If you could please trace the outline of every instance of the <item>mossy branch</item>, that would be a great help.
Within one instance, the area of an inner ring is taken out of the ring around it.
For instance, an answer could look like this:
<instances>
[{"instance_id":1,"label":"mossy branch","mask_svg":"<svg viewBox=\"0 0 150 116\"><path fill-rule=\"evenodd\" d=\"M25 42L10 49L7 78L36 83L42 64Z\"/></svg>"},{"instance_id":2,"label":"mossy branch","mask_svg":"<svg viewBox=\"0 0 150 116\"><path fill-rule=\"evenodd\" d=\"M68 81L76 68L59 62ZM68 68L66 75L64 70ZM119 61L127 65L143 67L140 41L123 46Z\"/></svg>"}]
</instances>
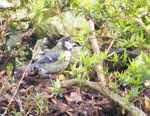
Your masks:
<instances>
[{"instance_id":1,"label":"mossy branch","mask_svg":"<svg viewBox=\"0 0 150 116\"><path fill-rule=\"evenodd\" d=\"M103 83L99 82L98 83L96 82L85 81L84 84L91 88L96 90L103 94L103 95L107 97L111 100L117 103L128 111L133 115L131 116L146 116L146 115L143 111L136 107L132 104L127 104L124 99L125 98L123 98L117 94L115 93L111 90L104 86L103 87ZM72 80L67 80L60 82L60 86L58 87L63 88L69 87L76 84L80 84L80 81L76 79L70 79Z\"/></svg>"}]
</instances>

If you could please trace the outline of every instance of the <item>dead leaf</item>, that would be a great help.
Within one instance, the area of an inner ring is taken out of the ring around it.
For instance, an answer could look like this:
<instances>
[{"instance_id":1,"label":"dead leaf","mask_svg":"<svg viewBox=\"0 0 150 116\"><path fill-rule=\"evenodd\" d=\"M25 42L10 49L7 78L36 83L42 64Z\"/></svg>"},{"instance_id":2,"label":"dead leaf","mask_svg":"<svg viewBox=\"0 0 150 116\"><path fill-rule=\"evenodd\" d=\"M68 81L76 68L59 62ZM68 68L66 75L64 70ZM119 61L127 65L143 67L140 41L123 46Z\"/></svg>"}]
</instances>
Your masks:
<instances>
[{"instance_id":1,"label":"dead leaf","mask_svg":"<svg viewBox=\"0 0 150 116\"><path fill-rule=\"evenodd\" d=\"M150 80L149 82L148 80L144 83L146 87L150 87Z\"/></svg>"},{"instance_id":2,"label":"dead leaf","mask_svg":"<svg viewBox=\"0 0 150 116\"><path fill-rule=\"evenodd\" d=\"M76 93L80 95L80 88L78 86L76 89Z\"/></svg>"},{"instance_id":3,"label":"dead leaf","mask_svg":"<svg viewBox=\"0 0 150 116\"><path fill-rule=\"evenodd\" d=\"M94 77L96 73L93 71L91 71L89 75L91 76L89 77Z\"/></svg>"},{"instance_id":4,"label":"dead leaf","mask_svg":"<svg viewBox=\"0 0 150 116\"><path fill-rule=\"evenodd\" d=\"M115 82L116 81L116 77L112 72L109 77L109 82Z\"/></svg>"},{"instance_id":5,"label":"dead leaf","mask_svg":"<svg viewBox=\"0 0 150 116\"><path fill-rule=\"evenodd\" d=\"M144 109L146 111L150 111L150 97L149 99L146 95L145 97L145 102L144 100L145 104Z\"/></svg>"},{"instance_id":6,"label":"dead leaf","mask_svg":"<svg viewBox=\"0 0 150 116\"><path fill-rule=\"evenodd\" d=\"M122 106L122 110L121 111L124 116L125 114L125 110Z\"/></svg>"},{"instance_id":7,"label":"dead leaf","mask_svg":"<svg viewBox=\"0 0 150 116\"><path fill-rule=\"evenodd\" d=\"M62 74L58 76L58 78L61 82L62 81L66 80L66 77Z\"/></svg>"},{"instance_id":8,"label":"dead leaf","mask_svg":"<svg viewBox=\"0 0 150 116\"><path fill-rule=\"evenodd\" d=\"M105 44L104 43L102 40L98 40L98 42L99 48L103 48L101 47Z\"/></svg>"},{"instance_id":9,"label":"dead leaf","mask_svg":"<svg viewBox=\"0 0 150 116\"><path fill-rule=\"evenodd\" d=\"M3 69L1 72L0 70L0 80L2 78L5 72Z\"/></svg>"},{"instance_id":10,"label":"dead leaf","mask_svg":"<svg viewBox=\"0 0 150 116\"><path fill-rule=\"evenodd\" d=\"M83 100L82 99L81 95L76 92L71 92L70 96L66 96L64 97L68 100L66 101L72 102L76 102L74 101L78 102Z\"/></svg>"}]
</instances>

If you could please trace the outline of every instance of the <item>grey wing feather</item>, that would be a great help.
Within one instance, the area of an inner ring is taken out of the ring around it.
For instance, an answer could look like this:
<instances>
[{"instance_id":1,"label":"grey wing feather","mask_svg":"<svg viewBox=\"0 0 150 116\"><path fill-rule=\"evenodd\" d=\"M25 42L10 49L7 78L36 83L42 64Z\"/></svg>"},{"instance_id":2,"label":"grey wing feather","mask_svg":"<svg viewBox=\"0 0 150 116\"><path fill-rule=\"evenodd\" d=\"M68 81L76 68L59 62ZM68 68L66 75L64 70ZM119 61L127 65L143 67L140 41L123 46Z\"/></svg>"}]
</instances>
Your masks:
<instances>
[{"instance_id":1,"label":"grey wing feather","mask_svg":"<svg viewBox=\"0 0 150 116\"><path fill-rule=\"evenodd\" d=\"M39 64L48 63L52 63L56 62L59 58L59 54L57 53L53 54L52 56L48 56L48 55L41 59L36 62L36 64L39 63Z\"/></svg>"}]
</instances>

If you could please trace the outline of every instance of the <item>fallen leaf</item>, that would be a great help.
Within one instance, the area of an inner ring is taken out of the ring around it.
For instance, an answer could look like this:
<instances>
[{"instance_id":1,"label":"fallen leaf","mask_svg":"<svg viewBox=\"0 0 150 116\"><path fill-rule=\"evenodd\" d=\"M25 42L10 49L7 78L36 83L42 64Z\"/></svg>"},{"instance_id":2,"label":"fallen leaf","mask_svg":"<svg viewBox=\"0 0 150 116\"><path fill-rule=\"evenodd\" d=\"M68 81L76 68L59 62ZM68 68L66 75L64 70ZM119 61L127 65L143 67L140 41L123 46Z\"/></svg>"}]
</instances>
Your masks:
<instances>
[{"instance_id":1,"label":"fallen leaf","mask_svg":"<svg viewBox=\"0 0 150 116\"><path fill-rule=\"evenodd\" d=\"M124 116L125 114L125 110L122 106L122 110L121 111Z\"/></svg>"},{"instance_id":2,"label":"fallen leaf","mask_svg":"<svg viewBox=\"0 0 150 116\"><path fill-rule=\"evenodd\" d=\"M2 78L5 72L3 69L1 72L0 70L0 80Z\"/></svg>"},{"instance_id":3,"label":"fallen leaf","mask_svg":"<svg viewBox=\"0 0 150 116\"><path fill-rule=\"evenodd\" d=\"M66 80L66 77L62 74L58 76L58 78L61 82L62 81Z\"/></svg>"},{"instance_id":4,"label":"fallen leaf","mask_svg":"<svg viewBox=\"0 0 150 116\"><path fill-rule=\"evenodd\" d=\"M144 109L146 111L150 111L150 97L149 99L146 95L145 97L145 102L144 100L145 104Z\"/></svg>"},{"instance_id":5,"label":"fallen leaf","mask_svg":"<svg viewBox=\"0 0 150 116\"><path fill-rule=\"evenodd\" d=\"M76 92L71 92L70 96L66 96L64 97L68 100L66 101L72 102L76 102L74 101L78 102L83 100L82 99L81 95Z\"/></svg>"},{"instance_id":6,"label":"fallen leaf","mask_svg":"<svg viewBox=\"0 0 150 116\"><path fill-rule=\"evenodd\" d=\"M109 81L111 82L115 82L116 80L116 76L115 75L111 73L109 77Z\"/></svg>"},{"instance_id":7,"label":"fallen leaf","mask_svg":"<svg viewBox=\"0 0 150 116\"><path fill-rule=\"evenodd\" d=\"M144 83L146 87L150 87L150 80L149 82L148 80Z\"/></svg>"}]
</instances>

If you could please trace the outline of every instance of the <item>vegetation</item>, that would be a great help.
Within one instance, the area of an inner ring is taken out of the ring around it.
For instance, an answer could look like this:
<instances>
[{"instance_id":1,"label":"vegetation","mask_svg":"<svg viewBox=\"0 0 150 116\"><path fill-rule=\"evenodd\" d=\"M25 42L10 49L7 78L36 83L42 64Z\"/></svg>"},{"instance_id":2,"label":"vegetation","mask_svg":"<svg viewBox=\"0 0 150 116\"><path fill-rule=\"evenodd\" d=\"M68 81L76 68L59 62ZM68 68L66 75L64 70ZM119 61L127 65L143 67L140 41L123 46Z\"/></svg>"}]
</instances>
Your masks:
<instances>
[{"instance_id":1,"label":"vegetation","mask_svg":"<svg viewBox=\"0 0 150 116\"><path fill-rule=\"evenodd\" d=\"M86 81L92 81L96 82L101 81L96 74L98 64L102 65L102 70L99 71L104 76L106 87L113 90L117 94L125 98L126 103L129 104L134 103L136 106L141 107L144 112L148 115L150 112L150 96L148 93L150 86L150 39L149 41L150 35L150 4L148 0L70 0L22 0L22 5L18 7L18 6L11 9L7 9L0 11L0 17L2 17L0 28L0 64L1 62L0 71L0 81L2 85L0 95L2 96L0 100L5 103L2 107L0 111L2 114L15 115L17 116L33 114L37 115L54 114L59 108L61 112L65 112L65 108L55 107L56 100L65 99L70 102L74 101L79 102L81 98L81 91L78 86L76 93L72 92L69 99L65 92L72 90L66 89L62 89L60 86L62 81L69 79L76 79L80 81L80 87L88 93L89 89L87 86ZM79 57L79 60L75 59L74 63L69 65L68 70L54 74L54 80L49 81L40 80L38 76L25 78L23 72L21 76L15 76L16 68L21 65L28 64L32 62L33 49L37 41L45 37L52 38L49 40L54 41L58 40L62 36L69 36L73 38L73 40L81 46ZM89 38L94 34L95 33L100 52L99 55L94 51ZM88 20L93 22L95 26L95 30L91 32ZM1 100L5 95L6 101ZM74 94L78 99L78 100L72 97ZM21 37L22 41L15 39ZM44 87L39 84L40 83L44 83ZM70 111L67 111L66 115L69 115ZM123 109L121 113L121 115L124 115ZM21 34L18 34L18 29ZM11 95L7 92L10 91ZM52 109L48 108L52 106Z\"/></svg>"}]
</instances>

